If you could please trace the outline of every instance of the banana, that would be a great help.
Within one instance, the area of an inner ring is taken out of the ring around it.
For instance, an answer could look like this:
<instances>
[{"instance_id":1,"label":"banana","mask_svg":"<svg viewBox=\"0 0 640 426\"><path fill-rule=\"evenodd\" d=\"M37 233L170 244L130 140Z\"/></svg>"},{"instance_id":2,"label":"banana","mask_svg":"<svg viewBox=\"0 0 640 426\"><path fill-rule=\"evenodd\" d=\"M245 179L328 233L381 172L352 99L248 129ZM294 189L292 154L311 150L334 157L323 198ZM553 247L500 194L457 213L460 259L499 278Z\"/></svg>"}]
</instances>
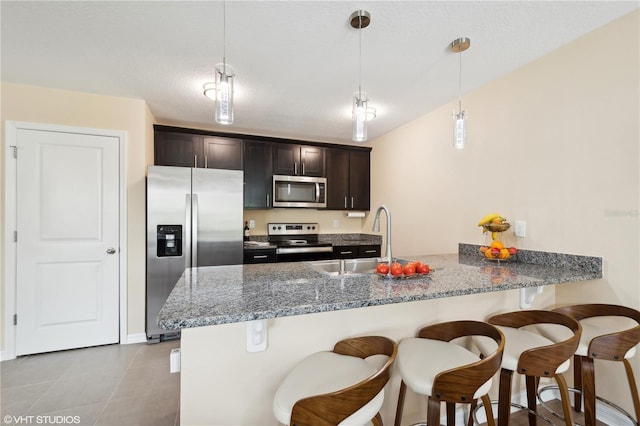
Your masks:
<instances>
[{"instance_id":1,"label":"banana","mask_svg":"<svg viewBox=\"0 0 640 426\"><path fill-rule=\"evenodd\" d=\"M491 222L492 220L496 218L501 217L500 215L496 213L492 213L485 216L478 224L478 226L481 226Z\"/></svg>"},{"instance_id":2,"label":"banana","mask_svg":"<svg viewBox=\"0 0 640 426\"><path fill-rule=\"evenodd\" d=\"M492 240L494 240L495 241L498 236L498 232L492 232L491 234Z\"/></svg>"}]
</instances>

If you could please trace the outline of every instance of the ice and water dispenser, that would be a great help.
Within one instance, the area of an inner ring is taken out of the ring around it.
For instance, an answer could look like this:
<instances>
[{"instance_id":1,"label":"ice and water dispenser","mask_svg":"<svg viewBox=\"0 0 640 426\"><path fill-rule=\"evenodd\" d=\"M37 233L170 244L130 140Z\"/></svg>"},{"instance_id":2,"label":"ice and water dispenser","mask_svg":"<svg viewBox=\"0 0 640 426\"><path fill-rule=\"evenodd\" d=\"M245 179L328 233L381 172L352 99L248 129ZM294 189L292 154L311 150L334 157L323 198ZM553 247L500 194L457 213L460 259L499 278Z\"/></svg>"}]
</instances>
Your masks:
<instances>
[{"instance_id":1,"label":"ice and water dispenser","mask_svg":"<svg viewBox=\"0 0 640 426\"><path fill-rule=\"evenodd\" d=\"M178 257L182 256L182 225L157 225L157 257Z\"/></svg>"}]
</instances>

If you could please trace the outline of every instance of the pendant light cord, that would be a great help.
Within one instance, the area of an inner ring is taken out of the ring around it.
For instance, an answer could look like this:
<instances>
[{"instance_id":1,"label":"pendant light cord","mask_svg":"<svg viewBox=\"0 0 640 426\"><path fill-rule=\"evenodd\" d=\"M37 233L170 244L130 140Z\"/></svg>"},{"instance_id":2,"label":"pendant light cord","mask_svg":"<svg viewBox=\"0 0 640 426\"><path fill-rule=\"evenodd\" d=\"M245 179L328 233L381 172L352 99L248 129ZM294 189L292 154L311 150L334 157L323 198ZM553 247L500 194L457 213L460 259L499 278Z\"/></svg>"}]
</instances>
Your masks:
<instances>
[{"instance_id":1,"label":"pendant light cord","mask_svg":"<svg viewBox=\"0 0 640 426\"><path fill-rule=\"evenodd\" d=\"M462 112L461 105L461 84L462 76L461 78L462 68L462 51L460 51L459 54L459 113Z\"/></svg>"},{"instance_id":2,"label":"pendant light cord","mask_svg":"<svg viewBox=\"0 0 640 426\"><path fill-rule=\"evenodd\" d=\"M226 1L227 0L223 1L223 72L226 76Z\"/></svg>"},{"instance_id":3,"label":"pendant light cord","mask_svg":"<svg viewBox=\"0 0 640 426\"><path fill-rule=\"evenodd\" d=\"M362 69L362 13L359 13L359 72L358 79L359 77L358 96L361 101L362 99L361 91Z\"/></svg>"}]
</instances>

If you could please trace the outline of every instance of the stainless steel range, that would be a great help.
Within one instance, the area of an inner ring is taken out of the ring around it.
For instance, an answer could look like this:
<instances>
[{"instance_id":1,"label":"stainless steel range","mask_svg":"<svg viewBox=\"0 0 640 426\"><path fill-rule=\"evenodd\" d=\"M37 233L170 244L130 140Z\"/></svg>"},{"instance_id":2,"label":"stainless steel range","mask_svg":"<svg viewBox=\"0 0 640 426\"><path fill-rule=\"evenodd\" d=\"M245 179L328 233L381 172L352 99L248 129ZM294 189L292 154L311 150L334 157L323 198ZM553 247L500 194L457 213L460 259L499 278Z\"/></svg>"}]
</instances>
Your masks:
<instances>
[{"instance_id":1,"label":"stainless steel range","mask_svg":"<svg viewBox=\"0 0 640 426\"><path fill-rule=\"evenodd\" d=\"M268 223L268 239L270 243L276 245L276 257L278 262L305 261L331 259L333 254L333 248L331 243L321 243L318 238L319 230L319 223Z\"/></svg>"}]
</instances>

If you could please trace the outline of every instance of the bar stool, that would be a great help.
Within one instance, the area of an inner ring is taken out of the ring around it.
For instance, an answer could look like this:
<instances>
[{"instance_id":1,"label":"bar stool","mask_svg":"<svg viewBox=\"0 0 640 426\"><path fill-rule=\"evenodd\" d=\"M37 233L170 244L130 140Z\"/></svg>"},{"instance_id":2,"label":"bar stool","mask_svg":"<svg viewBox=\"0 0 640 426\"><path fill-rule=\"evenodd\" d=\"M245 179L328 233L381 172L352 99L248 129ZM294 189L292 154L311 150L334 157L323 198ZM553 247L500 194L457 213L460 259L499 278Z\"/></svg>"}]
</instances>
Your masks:
<instances>
[{"instance_id":1,"label":"bar stool","mask_svg":"<svg viewBox=\"0 0 640 426\"><path fill-rule=\"evenodd\" d=\"M555 312L539 310L509 312L493 316L486 321L496 326L504 333L506 341L500 376L498 410L498 426L509 426L511 406L511 383L514 370L526 376L527 401L529 410L529 425L535 425L537 417L536 408L536 388L540 377L554 377L558 385L562 400L566 426L572 426L570 406L568 396L568 388L562 373L568 370L570 366L570 360L578 345L581 333L581 326L576 320L566 315ZM540 334L521 328L541 323L558 324L567 328L571 335L556 343ZM484 354L484 342L480 341L478 346Z\"/></svg>"},{"instance_id":2,"label":"bar stool","mask_svg":"<svg viewBox=\"0 0 640 426\"><path fill-rule=\"evenodd\" d=\"M491 386L492 378L500 367L505 343L503 334L495 327L483 322L473 321L453 321L426 326L419 331L416 338L403 339L398 346L398 369L402 379L400 389L395 421L395 425L399 426L401 422L407 386L416 393L428 396L427 415L427 424L431 426L440 425L440 403L446 401L447 413L447 425L452 426L455 422L455 403L475 404L479 397L485 402L489 424L493 426L493 417L489 400L487 395ZM450 341L464 336L485 336L492 344L492 348L483 359L476 354Z\"/></svg>"},{"instance_id":3,"label":"bar stool","mask_svg":"<svg viewBox=\"0 0 640 426\"><path fill-rule=\"evenodd\" d=\"M625 369L634 407L636 425L640 419L640 404L637 386L629 359L635 355L636 347L640 341L640 311L624 306L605 304L582 304L557 308L552 311L570 316L579 321L583 330L579 345L574 355L574 388L584 397L585 426L596 426L596 393L594 360L602 360L623 362ZM542 327L541 332L551 339L556 340L563 337L558 330ZM602 401L614 407L626 415L633 421L632 417L624 410L610 402L598 397ZM575 395L574 406L577 411L581 411L581 404L580 395ZM629 319L625 324L625 318Z\"/></svg>"},{"instance_id":4,"label":"bar stool","mask_svg":"<svg viewBox=\"0 0 640 426\"><path fill-rule=\"evenodd\" d=\"M396 357L397 345L393 340L379 336L366 336L342 340L335 345L332 351L326 351L315 353L303 359L290 371L275 393L273 404L274 415L281 424L303 426L325 426L342 424L361 425L371 422L375 425L383 425L379 411L384 399L384 387L390 376L389 370Z\"/></svg>"}]
</instances>

